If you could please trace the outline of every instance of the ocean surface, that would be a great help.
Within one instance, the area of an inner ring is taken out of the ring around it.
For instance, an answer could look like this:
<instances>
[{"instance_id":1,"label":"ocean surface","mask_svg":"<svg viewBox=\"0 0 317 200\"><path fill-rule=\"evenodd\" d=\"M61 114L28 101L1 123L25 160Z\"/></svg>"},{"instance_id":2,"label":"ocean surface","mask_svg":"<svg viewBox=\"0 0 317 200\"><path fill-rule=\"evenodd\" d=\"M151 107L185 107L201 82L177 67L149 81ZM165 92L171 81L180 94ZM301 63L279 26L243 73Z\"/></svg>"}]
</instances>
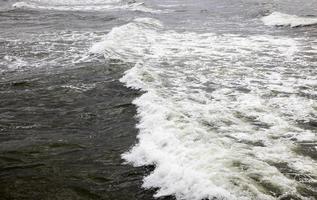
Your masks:
<instances>
[{"instance_id":1,"label":"ocean surface","mask_svg":"<svg viewBox=\"0 0 317 200\"><path fill-rule=\"evenodd\" d=\"M46 0L0 0L0 200L154 200L317 200L317 0Z\"/></svg>"}]
</instances>

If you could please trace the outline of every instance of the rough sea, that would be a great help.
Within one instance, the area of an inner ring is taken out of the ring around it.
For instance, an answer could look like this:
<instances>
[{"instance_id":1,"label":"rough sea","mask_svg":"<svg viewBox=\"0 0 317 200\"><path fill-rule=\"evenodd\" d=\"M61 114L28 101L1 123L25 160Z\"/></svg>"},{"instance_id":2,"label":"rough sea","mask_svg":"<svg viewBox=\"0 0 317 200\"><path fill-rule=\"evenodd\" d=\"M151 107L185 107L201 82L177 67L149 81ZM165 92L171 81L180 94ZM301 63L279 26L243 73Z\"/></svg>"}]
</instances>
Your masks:
<instances>
[{"instance_id":1,"label":"rough sea","mask_svg":"<svg viewBox=\"0 0 317 200\"><path fill-rule=\"evenodd\" d=\"M0 0L0 200L229 200L317 200L317 0L47 0Z\"/></svg>"}]
</instances>

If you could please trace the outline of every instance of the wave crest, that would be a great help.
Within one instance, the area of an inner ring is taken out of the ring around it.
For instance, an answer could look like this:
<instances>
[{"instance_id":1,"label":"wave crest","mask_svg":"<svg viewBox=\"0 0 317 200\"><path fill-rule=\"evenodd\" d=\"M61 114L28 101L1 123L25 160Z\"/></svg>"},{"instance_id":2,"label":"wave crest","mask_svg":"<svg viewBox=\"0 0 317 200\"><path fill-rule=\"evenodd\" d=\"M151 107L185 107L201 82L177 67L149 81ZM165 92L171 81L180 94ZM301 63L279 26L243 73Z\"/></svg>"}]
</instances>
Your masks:
<instances>
[{"instance_id":1,"label":"wave crest","mask_svg":"<svg viewBox=\"0 0 317 200\"><path fill-rule=\"evenodd\" d=\"M295 15L291 15L278 12L273 12L273 13L269 15L262 18L262 20L265 25L272 26L288 26L293 27L306 26L313 25L317 24L317 17L300 17Z\"/></svg>"},{"instance_id":2,"label":"wave crest","mask_svg":"<svg viewBox=\"0 0 317 200\"><path fill-rule=\"evenodd\" d=\"M132 1L132 2L120 0L95 1L93 0L86 1L80 0L81 1L73 0L62 1L60 0L49 1L47 0L43 1L37 0L22 2L18 2L12 5L12 7L20 9L33 9L48 10L71 11L94 11L117 10L122 10L139 11L143 12L156 13L161 11L150 8L146 7L143 2L138 2Z\"/></svg>"}]
</instances>

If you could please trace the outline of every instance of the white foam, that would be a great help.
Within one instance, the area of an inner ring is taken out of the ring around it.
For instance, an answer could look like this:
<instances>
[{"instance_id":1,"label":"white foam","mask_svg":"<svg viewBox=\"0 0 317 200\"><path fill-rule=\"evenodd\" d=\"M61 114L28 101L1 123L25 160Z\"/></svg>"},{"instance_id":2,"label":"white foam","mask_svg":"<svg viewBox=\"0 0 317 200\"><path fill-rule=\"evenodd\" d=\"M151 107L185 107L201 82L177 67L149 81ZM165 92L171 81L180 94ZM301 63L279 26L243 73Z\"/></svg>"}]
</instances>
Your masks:
<instances>
[{"instance_id":1,"label":"white foam","mask_svg":"<svg viewBox=\"0 0 317 200\"><path fill-rule=\"evenodd\" d=\"M54 33L50 32L37 34L35 38L33 34L25 34L19 39L13 40L0 38L1 41L8 50L6 51L7 55L0 59L0 68L4 71L21 71L38 68L57 68L66 66L69 67L74 67L81 63L90 62L99 58L87 55L87 50L91 44L101 39L103 35L99 33L72 31L63 31ZM16 53L21 51L25 50L18 55Z\"/></svg>"},{"instance_id":2,"label":"white foam","mask_svg":"<svg viewBox=\"0 0 317 200\"><path fill-rule=\"evenodd\" d=\"M5 55L3 60L0 64L4 65L8 68L10 69L8 70L18 70L23 68L29 65L29 63L27 61L20 57L15 56Z\"/></svg>"},{"instance_id":3,"label":"white foam","mask_svg":"<svg viewBox=\"0 0 317 200\"><path fill-rule=\"evenodd\" d=\"M160 10L155 10L151 8L146 7L143 2L135 2L131 3L120 0L109 0L105 1L99 0L87 0L89 1L81 0L69 0L65 1L57 0L50 1L46 0L42 1L43 0L31 0L23 2L17 2L11 6L15 8L32 9L50 10L71 11L96 11L119 10L128 10L135 11L148 12L152 13L161 12Z\"/></svg>"},{"instance_id":4,"label":"white foam","mask_svg":"<svg viewBox=\"0 0 317 200\"><path fill-rule=\"evenodd\" d=\"M300 155L292 150L296 147L295 138L310 139L317 137L296 125L298 120L306 120L316 116L316 101L311 101L297 95L290 96L289 92L297 92L299 87L304 85L308 87L311 81L298 82L303 79L313 80L314 76L304 68L307 61L300 53L304 40L269 36L265 35L245 37L237 35L219 35L211 33L200 34L191 32L179 33L165 29L161 23L154 19L137 19L130 23L113 29L102 41L91 48L91 53L104 54L106 58L115 58L136 64L133 68L128 70L120 80L129 87L143 90L147 92L133 102L138 106L138 116L140 121L137 126L140 131L138 144L122 156L126 161L136 166L155 165L155 169L149 176L145 177L143 187L148 188L160 188L155 196L175 195L177 199L188 200L200 200L204 198L233 199L276 199L265 187L265 183L276 187L284 194L296 194L296 188L302 184L284 175L271 163L282 163L304 174L316 174L317 162L307 157ZM291 68L292 65L303 67Z\"/></svg>"},{"instance_id":5,"label":"white foam","mask_svg":"<svg viewBox=\"0 0 317 200\"><path fill-rule=\"evenodd\" d=\"M312 25L317 24L317 17L300 17L295 15L291 15L278 12L273 12L273 13L269 15L264 17L261 19L265 25L272 26L289 26L294 27Z\"/></svg>"},{"instance_id":6,"label":"white foam","mask_svg":"<svg viewBox=\"0 0 317 200\"><path fill-rule=\"evenodd\" d=\"M81 84L72 85L70 84L61 86L61 87L66 88L67 88L80 92L84 92L94 89L96 86L96 84L87 84L79 83Z\"/></svg>"}]
</instances>

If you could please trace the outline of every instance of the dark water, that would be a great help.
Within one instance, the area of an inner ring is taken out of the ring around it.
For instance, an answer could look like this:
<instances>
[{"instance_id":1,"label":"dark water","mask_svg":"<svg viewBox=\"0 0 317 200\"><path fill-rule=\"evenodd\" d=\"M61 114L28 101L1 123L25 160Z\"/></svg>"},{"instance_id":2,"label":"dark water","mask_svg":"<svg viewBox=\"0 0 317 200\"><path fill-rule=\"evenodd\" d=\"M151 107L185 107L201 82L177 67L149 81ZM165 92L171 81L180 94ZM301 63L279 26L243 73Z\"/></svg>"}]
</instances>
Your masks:
<instances>
[{"instance_id":1,"label":"dark water","mask_svg":"<svg viewBox=\"0 0 317 200\"><path fill-rule=\"evenodd\" d=\"M316 77L316 51L309 52L317 42L317 32L316 25L297 28L265 26L259 19L275 11L301 16L315 16L317 9L315 2L303 1L228 1L187 0L181 1L148 1L143 2L125 1L110 3L106 1L82 1L43 1L26 1L27 6L15 1L0 0L0 199L65 200L77 199L146 200L154 199L155 189L142 189L143 178L154 171L153 162L149 166L131 167L120 157L138 142L136 124L143 120L137 117L137 107L131 102L145 93L127 88L119 79L134 66L133 62L124 62L125 58L138 51L132 48L125 51L120 59L90 53L88 49L101 40L115 27L120 27L140 17L154 18L164 22L164 31L172 30L179 34L195 33L238 34L242 38L259 35L268 35L292 38L304 37L306 42L303 46L306 52L298 55L305 58L305 64L292 67L284 71L282 75L314 81ZM280 189L270 182L263 181L258 174L248 174L248 178L274 199L317 199L316 168L312 165L312 174L303 174L290 167L288 162L267 162L269 166L273 166L289 179L300 183L296 191L300 196L284 194ZM301 130L307 130L314 134L314 139L309 141L296 142L296 155L301 155L315 164L317 156L316 145L316 116L312 113L312 119L303 120L295 115L295 127ZM215 77L206 92L215 91L218 87L233 88L242 93L247 93L255 88L226 85L228 80L224 72L215 71L216 77L223 77L222 86ZM255 61L254 67L265 66L259 74L274 71L272 66L288 67L291 63L273 55L269 63ZM271 86L257 76L259 81L254 85L267 97L291 97L288 91L278 91L265 88ZM293 95L316 102L316 85L309 83L295 85L301 91ZM235 112L239 119L256 127L253 131L270 129L270 125L260 122L249 116L245 116L242 109ZM180 91L174 91L169 76L164 76L158 91L164 96L172 96ZM164 38L168 33L162 32L162 38L157 36L162 45L173 46L178 37ZM238 138L236 143L244 143L255 148L266 147L261 141L245 141ZM197 69L189 72L185 70L187 78L185 84L197 79L200 75ZM242 171L246 171L249 166L239 161L234 160L232 165ZM192 56L185 54L183 59L174 54L170 56L185 67L182 59L195 60ZM236 59L219 63L235 68ZM122 36L123 43L138 45L138 38L125 41ZM169 75L176 78L182 76L172 68ZM206 120L201 123L213 131L213 126ZM293 115L285 112L284 118L293 120ZM157 199L176 199L168 194ZM184 41L193 43L192 38L186 36ZM207 49L206 57L213 57L208 52L213 50ZM256 51L259 57L267 52ZM246 57L241 60L251 66ZM230 76L238 79L234 71ZM153 128L162 126L159 121ZM140 39L140 46L147 46ZM275 140L283 140L284 135ZM201 40L205 37L194 36ZM167 65L159 61L160 66ZM187 87L189 93L193 87ZM118 43L118 50L123 45ZM197 47L193 44L188 49ZM243 79L249 75L242 74ZM168 52L169 48L161 47ZM185 115L194 118L184 111ZM117 5L117 9L109 9ZM218 62L214 57L212 62ZM195 119L189 122L195 124ZM244 51L248 47L241 47ZM238 185L244 186L242 181ZM266 46L265 51L271 48ZM185 194L184 199L189 199Z\"/></svg>"},{"instance_id":2,"label":"dark water","mask_svg":"<svg viewBox=\"0 0 317 200\"><path fill-rule=\"evenodd\" d=\"M61 72L15 77L5 81L1 81L1 108L0 185L0 193L1 199L151 199L152 193L141 190L142 177L148 172L148 168L133 168L123 164L120 154L126 151L134 144L137 131L135 127L135 107L130 103L139 93L126 88L115 79L122 73L117 62L109 65L99 65L93 64L76 69L65 70ZM88 91L75 90L63 87L64 84L95 84L94 88Z\"/></svg>"},{"instance_id":3,"label":"dark water","mask_svg":"<svg viewBox=\"0 0 317 200\"><path fill-rule=\"evenodd\" d=\"M21 199L39 200L58 199L62 200L71 199L152 199L153 191L144 191L141 187L143 176L149 172L149 168L144 167L134 168L122 163L121 154L127 151L136 141L136 129L135 106L130 103L140 93L126 88L118 80L127 66L117 61L108 63L93 61L72 64L67 56L73 53L64 53L74 46L76 52L79 48L88 48L87 41L67 40L60 38L57 32L61 32L72 35L73 31L87 31L93 29L98 31L99 26L105 32L105 25L111 27L114 23L119 24L120 20L110 14L101 14L96 17L93 13L26 10L18 10L10 8L13 2L1 1L0 6L9 6L0 11L0 57L1 61L0 93L0 199L6 200ZM7 67L9 62L13 62L19 58L27 60L23 65L12 68ZM9 55L13 58L6 63L5 55Z\"/></svg>"}]
</instances>

